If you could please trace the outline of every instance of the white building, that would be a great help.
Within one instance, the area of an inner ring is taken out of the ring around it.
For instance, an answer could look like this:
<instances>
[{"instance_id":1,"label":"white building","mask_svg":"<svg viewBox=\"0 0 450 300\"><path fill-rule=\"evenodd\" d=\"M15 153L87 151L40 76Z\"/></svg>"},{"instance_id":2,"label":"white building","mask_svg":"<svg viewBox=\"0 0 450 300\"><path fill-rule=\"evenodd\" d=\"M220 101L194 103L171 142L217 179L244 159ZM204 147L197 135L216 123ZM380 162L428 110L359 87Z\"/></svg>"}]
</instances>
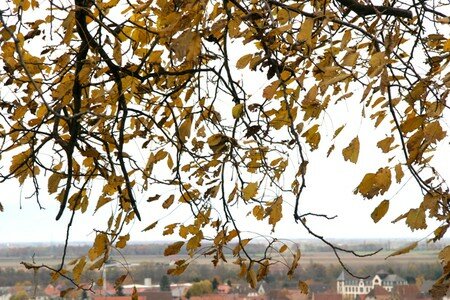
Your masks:
<instances>
[{"instance_id":1,"label":"white building","mask_svg":"<svg viewBox=\"0 0 450 300\"><path fill-rule=\"evenodd\" d=\"M395 274L389 274L385 271L381 270L374 275L366 279L357 279L348 275L343 271L341 273L337 279L337 293L342 294L344 298L348 298L353 299L361 295L365 295L369 293L376 285L381 286L389 292L391 292L394 286L399 285L408 285L407 281L401 277Z\"/></svg>"}]
</instances>

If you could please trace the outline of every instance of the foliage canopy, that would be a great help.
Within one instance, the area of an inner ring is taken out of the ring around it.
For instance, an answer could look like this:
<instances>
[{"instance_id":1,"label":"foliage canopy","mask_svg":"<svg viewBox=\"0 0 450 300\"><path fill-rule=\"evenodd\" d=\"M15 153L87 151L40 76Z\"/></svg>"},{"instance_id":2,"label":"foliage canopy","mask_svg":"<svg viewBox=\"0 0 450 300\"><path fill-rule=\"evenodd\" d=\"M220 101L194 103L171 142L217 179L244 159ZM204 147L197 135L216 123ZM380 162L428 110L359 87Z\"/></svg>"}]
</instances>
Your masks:
<instances>
[{"instance_id":1,"label":"foliage canopy","mask_svg":"<svg viewBox=\"0 0 450 300\"><path fill-rule=\"evenodd\" d=\"M152 1L92 0L57 1L11 0L6 2L0 15L1 99L1 154L4 159L0 177L3 182L16 178L20 184L32 184L38 204L43 178L48 191L60 204L57 220L66 212L72 215L68 230L76 212L85 213L90 205L99 214L106 204L115 203L117 208L103 229L97 231L93 246L87 255L74 261L68 274L63 263L55 272L78 284L83 270L100 268L108 258L112 247L123 248L131 237L122 230L127 223L142 218L135 194L149 195L148 202L159 201L165 210L180 205L193 213L190 221L165 225L163 235L179 235L181 240L167 247L165 255L175 255L185 246L193 261L197 255L210 255L214 264L226 260L222 250L236 242L233 253L244 277L254 286L266 275L271 265L277 261L287 266L290 276L300 260L300 252L280 240L270 239L263 257L253 258L244 249L250 241L233 212L237 206L249 208L251 216L274 227L289 210L295 222L326 243L305 221L310 217L330 217L302 211L300 200L307 182L308 153L326 147L330 156L345 126L345 122L332 129L332 139L324 140L330 129L323 126L325 116L338 120L332 110L344 102L361 109L359 118L371 120L375 132L385 134L382 140L369 140L387 156L377 169L365 174L353 192L369 199L382 197L397 183L403 183L411 176L422 192L420 205L399 216L413 230L427 228L427 216L442 223L434 232L433 242L443 237L450 223L448 186L433 164L433 153L448 139L444 117L448 110L446 101L450 88L449 4L427 1L386 1L382 4L352 0L311 1L269 0L253 1L159 0ZM450 250L447 246L439 255L445 271L432 290L436 296L449 286ZM356 134L341 151L344 160L357 164L363 141ZM389 199L384 199L371 215L377 223L389 210ZM250 77L263 77L266 82L261 92L252 92ZM181 274L191 260L178 260L168 274ZM144 231L154 230L157 222L143 226ZM394 253L401 254L413 249L416 243ZM349 251L329 244L336 251ZM154 191L164 189L168 191L161 195ZM301 281L298 286L305 291L306 285Z\"/></svg>"}]
</instances>

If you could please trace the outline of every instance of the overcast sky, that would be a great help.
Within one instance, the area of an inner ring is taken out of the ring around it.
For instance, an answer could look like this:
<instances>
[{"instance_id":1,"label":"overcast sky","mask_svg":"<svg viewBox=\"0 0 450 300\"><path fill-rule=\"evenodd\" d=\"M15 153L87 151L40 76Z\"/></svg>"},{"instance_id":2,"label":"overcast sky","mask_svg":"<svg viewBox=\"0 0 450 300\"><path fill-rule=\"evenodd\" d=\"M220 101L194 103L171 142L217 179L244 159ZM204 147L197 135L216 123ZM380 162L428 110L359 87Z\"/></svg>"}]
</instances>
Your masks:
<instances>
[{"instance_id":1,"label":"overcast sky","mask_svg":"<svg viewBox=\"0 0 450 300\"><path fill-rule=\"evenodd\" d=\"M311 212L339 216L334 220L315 219L311 218L307 220L313 230L329 238L407 238L422 239L431 233L437 224L432 222L427 230L411 232L402 221L391 225L391 221L411 208L415 208L422 199L415 183L406 172L403 185L393 185L387 194L372 200L363 200L361 196L354 195L353 191L366 172L374 172L381 167L386 159L376 147L376 143L385 136L382 126L375 132L371 121L362 121L360 101L356 98L340 102L337 108L332 108L323 116L321 125L327 128L322 134L324 143L318 151L308 154L309 161L307 179L307 187L301 198L300 213ZM60 221L54 221L60 204L46 194L47 186L41 186L41 201L46 210L40 210L34 199L25 199L30 193L30 182L26 188L19 187L16 180L0 185L1 193L0 200L5 210L0 216L0 242L63 242L65 238L66 226L71 213L67 210ZM189 213L184 206L179 209L166 211L161 208L161 201L150 203L146 202L148 195L136 195L143 220L134 222L128 229L134 242L139 241L170 240L180 238L175 235L166 237L161 236L163 226L159 225L154 230L143 233L142 229L157 220L164 225L189 219ZM77 214L71 232L71 241L86 241L94 239L93 228L102 229L115 207L106 205L93 218L92 210L96 203L90 203L90 209L85 215ZM277 225L274 237L297 239L309 237L303 228L294 222L292 215L292 203L285 203L283 220ZM245 216L252 207L242 208L236 209L240 214L241 230L256 231L263 234L270 234L270 227ZM440 144L441 149L435 155L436 167L445 179L450 179L450 160L448 155L450 148L448 144ZM358 134L361 145L358 165L343 161L341 150ZM370 217L371 211L384 199L390 199L390 211L378 224L374 224ZM336 150L328 159L325 155L335 129L346 122L346 127L336 143ZM264 73L258 82L254 74L242 78L251 78L255 94L261 93L266 82ZM245 53L235 50L236 59ZM397 157L398 162L404 162L404 157ZM443 129L449 132L448 121Z\"/></svg>"}]
</instances>

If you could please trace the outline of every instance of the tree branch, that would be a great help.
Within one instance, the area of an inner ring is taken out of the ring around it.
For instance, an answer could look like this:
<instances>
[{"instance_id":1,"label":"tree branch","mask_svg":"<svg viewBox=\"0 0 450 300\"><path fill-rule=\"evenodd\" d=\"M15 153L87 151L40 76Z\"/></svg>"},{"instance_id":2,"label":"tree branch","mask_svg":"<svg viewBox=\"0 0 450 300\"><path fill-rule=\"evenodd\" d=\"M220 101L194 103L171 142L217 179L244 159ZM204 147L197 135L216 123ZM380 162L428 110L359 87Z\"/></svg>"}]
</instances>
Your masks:
<instances>
[{"instance_id":1,"label":"tree branch","mask_svg":"<svg viewBox=\"0 0 450 300\"><path fill-rule=\"evenodd\" d=\"M396 8L388 6L384 6L366 5L361 4L355 0L336 0L337 2L351 10L360 16L364 17L364 16L381 14L382 15L388 15L398 17L402 17L406 18L411 19L413 16L412 12L404 9Z\"/></svg>"}]
</instances>

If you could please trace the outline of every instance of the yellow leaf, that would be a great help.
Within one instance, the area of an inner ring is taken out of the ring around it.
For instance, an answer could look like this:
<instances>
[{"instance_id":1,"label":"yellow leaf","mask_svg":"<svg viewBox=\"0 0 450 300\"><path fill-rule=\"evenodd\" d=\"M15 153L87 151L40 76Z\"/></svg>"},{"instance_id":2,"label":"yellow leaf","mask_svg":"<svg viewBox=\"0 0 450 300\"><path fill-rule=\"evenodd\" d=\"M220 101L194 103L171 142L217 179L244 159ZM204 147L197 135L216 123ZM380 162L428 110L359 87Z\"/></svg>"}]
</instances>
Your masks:
<instances>
[{"instance_id":1,"label":"yellow leaf","mask_svg":"<svg viewBox=\"0 0 450 300\"><path fill-rule=\"evenodd\" d=\"M343 59L342 64L344 66L354 67L356 64L358 57L359 57L359 53L354 50L348 50L346 54Z\"/></svg>"},{"instance_id":2,"label":"yellow leaf","mask_svg":"<svg viewBox=\"0 0 450 300\"><path fill-rule=\"evenodd\" d=\"M189 264L183 264L185 263L178 265L174 268L170 269L167 270L167 274L170 275L180 275L185 271Z\"/></svg>"},{"instance_id":3,"label":"yellow leaf","mask_svg":"<svg viewBox=\"0 0 450 300\"><path fill-rule=\"evenodd\" d=\"M322 89L327 87L327 86L341 82L351 76L351 74L343 73L340 74L336 76L333 76L324 80L320 83L320 86Z\"/></svg>"},{"instance_id":4,"label":"yellow leaf","mask_svg":"<svg viewBox=\"0 0 450 300\"><path fill-rule=\"evenodd\" d=\"M237 61L236 66L237 69L241 69L245 68L252 58L253 56L253 54L248 54L243 56Z\"/></svg>"},{"instance_id":5,"label":"yellow leaf","mask_svg":"<svg viewBox=\"0 0 450 300\"><path fill-rule=\"evenodd\" d=\"M259 205L258 205L254 207L252 211L253 213L253 214L257 220L262 220L264 218L265 214L265 212L263 208Z\"/></svg>"},{"instance_id":6,"label":"yellow leaf","mask_svg":"<svg viewBox=\"0 0 450 300\"><path fill-rule=\"evenodd\" d=\"M282 206L283 200L281 196L276 198L271 206L266 209L268 214L269 214L269 224L273 225L274 228L277 223L277 222L281 220L282 216Z\"/></svg>"},{"instance_id":7,"label":"yellow leaf","mask_svg":"<svg viewBox=\"0 0 450 300\"><path fill-rule=\"evenodd\" d=\"M446 246L439 252L438 257L441 261L444 266L446 266L450 261L450 246Z\"/></svg>"},{"instance_id":8,"label":"yellow leaf","mask_svg":"<svg viewBox=\"0 0 450 300\"><path fill-rule=\"evenodd\" d=\"M156 222L154 222L142 230L142 232L148 231L156 227L156 226L158 222L157 220Z\"/></svg>"},{"instance_id":9,"label":"yellow leaf","mask_svg":"<svg viewBox=\"0 0 450 300\"><path fill-rule=\"evenodd\" d=\"M358 137L355 137L350 143L348 147L347 147L342 150L342 154L345 160L356 164L358 160L360 145Z\"/></svg>"},{"instance_id":10,"label":"yellow leaf","mask_svg":"<svg viewBox=\"0 0 450 300\"><path fill-rule=\"evenodd\" d=\"M411 90L407 96L405 96L407 97L404 99L410 103L416 102L415 101L420 99L426 93L428 84L427 81L423 80L420 80Z\"/></svg>"},{"instance_id":11,"label":"yellow leaf","mask_svg":"<svg viewBox=\"0 0 450 300\"><path fill-rule=\"evenodd\" d=\"M232 115L234 119L238 119L243 113L244 105L241 103L237 104L232 108Z\"/></svg>"},{"instance_id":12,"label":"yellow leaf","mask_svg":"<svg viewBox=\"0 0 450 300\"><path fill-rule=\"evenodd\" d=\"M413 242L407 246L396 251L387 256L386 259L390 257L401 255L405 254L416 248L418 246L418 242Z\"/></svg>"},{"instance_id":13,"label":"yellow leaf","mask_svg":"<svg viewBox=\"0 0 450 300\"><path fill-rule=\"evenodd\" d=\"M75 16L75 10L71 10L64 21L62 22L61 26L66 29L62 42L68 45L73 35L73 30L75 27L75 21L76 23Z\"/></svg>"},{"instance_id":14,"label":"yellow leaf","mask_svg":"<svg viewBox=\"0 0 450 300\"><path fill-rule=\"evenodd\" d=\"M348 43L351 39L351 30L349 29L347 30L346 30L341 41L341 49L342 49L346 48Z\"/></svg>"},{"instance_id":15,"label":"yellow leaf","mask_svg":"<svg viewBox=\"0 0 450 300\"><path fill-rule=\"evenodd\" d=\"M94 243L92 247L88 252L90 261L93 261L101 255L106 252L109 243L107 235L103 233L99 233L96 237Z\"/></svg>"},{"instance_id":16,"label":"yellow leaf","mask_svg":"<svg viewBox=\"0 0 450 300\"><path fill-rule=\"evenodd\" d=\"M298 285L298 287L302 294L306 294L306 296L309 292L309 288L307 283L301 280L299 280Z\"/></svg>"},{"instance_id":17,"label":"yellow leaf","mask_svg":"<svg viewBox=\"0 0 450 300\"><path fill-rule=\"evenodd\" d=\"M203 237L203 235L201 231L198 232L198 233L188 240L187 244L186 245L186 249L191 253L201 246L201 241Z\"/></svg>"},{"instance_id":18,"label":"yellow leaf","mask_svg":"<svg viewBox=\"0 0 450 300\"><path fill-rule=\"evenodd\" d=\"M333 139L335 139L341 132L345 126L345 124L336 129L334 135L333 134Z\"/></svg>"},{"instance_id":19,"label":"yellow leaf","mask_svg":"<svg viewBox=\"0 0 450 300\"><path fill-rule=\"evenodd\" d=\"M377 76L382 73L382 72L387 61L385 57L385 52L383 51L381 52L377 52L373 54L372 55L369 61L369 66L370 66L367 72L369 77L373 77Z\"/></svg>"},{"instance_id":20,"label":"yellow leaf","mask_svg":"<svg viewBox=\"0 0 450 300\"><path fill-rule=\"evenodd\" d=\"M402 178L403 178L404 174L404 172L403 172L401 164L397 164L395 167L396 181L398 183L400 183Z\"/></svg>"},{"instance_id":21,"label":"yellow leaf","mask_svg":"<svg viewBox=\"0 0 450 300\"><path fill-rule=\"evenodd\" d=\"M256 183L249 183L242 191L242 196L243 200L248 201L257 195L258 188L258 184Z\"/></svg>"},{"instance_id":22,"label":"yellow leaf","mask_svg":"<svg viewBox=\"0 0 450 300\"><path fill-rule=\"evenodd\" d=\"M106 204L113 200L112 198L106 196L102 196L98 199L97 204L95 210L96 211L101 207Z\"/></svg>"},{"instance_id":23,"label":"yellow leaf","mask_svg":"<svg viewBox=\"0 0 450 300\"><path fill-rule=\"evenodd\" d=\"M391 145L394 140L394 137L392 136L390 137L386 137L385 139L381 140L377 143L377 146L381 149L383 153L388 153L391 149Z\"/></svg>"},{"instance_id":24,"label":"yellow leaf","mask_svg":"<svg viewBox=\"0 0 450 300\"><path fill-rule=\"evenodd\" d=\"M132 294L131 299L132 300L138 300L139 298L138 292L137 291L136 286L133 286Z\"/></svg>"},{"instance_id":25,"label":"yellow leaf","mask_svg":"<svg viewBox=\"0 0 450 300\"><path fill-rule=\"evenodd\" d=\"M184 143L186 142L189 137L191 133L192 117L192 115L189 116L179 127L179 134L180 140Z\"/></svg>"},{"instance_id":26,"label":"yellow leaf","mask_svg":"<svg viewBox=\"0 0 450 300\"><path fill-rule=\"evenodd\" d=\"M302 137L305 137L307 143L310 145L311 149L312 150L313 150L317 149L321 139L321 136L319 132L318 133L319 126L316 124L314 125L302 134Z\"/></svg>"},{"instance_id":27,"label":"yellow leaf","mask_svg":"<svg viewBox=\"0 0 450 300\"><path fill-rule=\"evenodd\" d=\"M64 176L62 174L56 173L54 173L49 177L48 182L48 190L49 194L52 194L56 192L58 188L60 181Z\"/></svg>"},{"instance_id":28,"label":"yellow leaf","mask_svg":"<svg viewBox=\"0 0 450 300\"><path fill-rule=\"evenodd\" d=\"M376 223L384 217L384 216L387 212L389 208L389 200L383 200L374 210L371 215L372 218L375 223Z\"/></svg>"},{"instance_id":29,"label":"yellow leaf","mask_svg":"<svg viewBox=\"0 0 450 300\"><path fill-rule=\"evenodd\" d=\"M263 93L263 97L266 99L272 99L276 92L279 86L279 80L277 80L271 83L271 84L264 88Z\"/></svg>"},{"instance_id":30,"label":"yellow leaf","mask_svg":"<svg viewBox=\"0 0 450 300\"><path fill-rule=\"evenodd\" d=\"M255 272L252 268L248 271L247 276L247 280L250 285L252 288L256 288L257 281L257 277Z\"/></svg>"},{"instance_id":31,"label":"yellow leaf","mask_svg":"<svg viewBox=\"0 0 450 300\"><path fill-rule=\"evenodd\" d=\"M411 230L422 229L427 229L425 210L421 208L416 208L418 209L410 209L408 213L407 212L406 223L411 229Z\"/></svg>"},{"instance_id":32,"label":"yellow leaf","mask_svg":"<svg viewBox=\"0 0 450 300\"><path fill-rule=\"evenodd\" d=\"M73 270L73 278L76 284L80 282L80 278L83 270L86 264L86 258L87 257L83 256L74 267Z\"/></svg>"},{"instance_id":33,"label":"yellow leaf","mask_svg":"<svg viewBox=\"0 0 450 300\"><path fill-rule=\"evenodd\" d=\"M450 39L446 40L446 41L443 46L443 50L446 52L450 52Z\"/></svg>"},{"instance_id":34,"label":"yellow leaf","mask_svg":"<svg viewBox=\"0 0 450 300\"><path fill-rule=\"evenodd\" d=\"M164 251L164 256L176 255L177 254L180 252L181 248L184 244L186 242L182 241L178 241L168 246L167 247Z\"/></svg>"},{"instance_id":35,"label":"yellow leaf","mask_svg":"<svg viewBox=\"0 0 450 300\"><path fill-rule=\"evenodd\" d=\"M281 246L278 252L281 253L285 252L287 249L287 245L285 244Z\"/></svg>"},{"instance_id":36,"label":"yellow leaf","mask_svg":"<svg viewBox=\"0 0 450 300\"><path fill-rule=\"evenodd\" d=\"M446 137L446 133L442 128L439 122L440 121L435 121L431 123L430 123L425 127L423 131L424 133L424 138L430 143L435 143L442 140Z\"/></svg>"},{"instance_id":37,"label":"yellow leaf","mask_svg":"<svg viewBox=\"0 0 450 300\"><path fill-rule=\"evenodd\" d=\"M375 173L367 173L364 177L362 181L354 191L355 195L358 192L365 197L370 199L378 195L383 195L389 188L391 184L391 173L389 168L381 168Z\"/></svg>"},{"instance_id":38,"label":"yellow leaf","mask_svg":"<svg viewBox=\"0 0 450 300\"><path fill-rule=\"evenodd\" d=\"M245 246L252 240L250 239L245 239L241 240L234 248L233 251L233 255L236 256L241 250L245 248Z\"/></svg>"},{"instance_id":39,"label":"yellow leaf","mask_svg":"<svg viewBox=\"0 0 450 300\"><path fill-rule=\"evenodd\" d=\"M425 118L424 116L409 116L401 125L400 127L403 133L408 133L413 131L423 125Z\"/></svg>"},{"instance_id":40,"label":"yellow leaf","mask_svg":"<svg viewBox=\"0 0 450 300\"><path fill-rule=\"evenodd\" d=\"M162 205L163 208L166 209L167 209L173 204L174 200L174 195L170 195L168 199L164 201L164 203Z\"/></svg>"},{"instance_id":41,"label":"yellow leaf","mask_svg":"<svg viewBox=\"0 0 450 300\"><path fill-rule=\"evenodd\" d=\"M129 234L125 234L127 235L119 236L119 239L117 243L116 244L116 248L122 249L125 248L127 242L130 238L130 235Z\"/></svg>"},{"instance_id":42,"label":"yellow leaf","mask_svg":"<svg viewBox=\"0 0 450 300\"><path fill-rule=\"evenodd\" d=\"M227 147L226 143L228 140L228 139L225 135L218 133L219 134L214 134L210 136L207 140L208 145L214 153L221 153L225 151L226 151Z\"/></svg>"},{"instance_id":43,"label":"yellow leaf","mask_svg":"<svg viewBox=\"0 0 450 300\"><path fill-rule=\"evenodd\" d=\"M312 32L314 25L314 19L312 18L305 18L304 22L302 24L299 32L297 36L298 41L302 41L306 42L307 45L311 47L312 45Z\"/></svg>"},{"instance_id":44,"label":"yellow leaf","mask_svg":"<svg viewBox=\"0 0 450 300\"><path fill-rule=\"evenodd\" d=\"M114 284L114 288L117 290L119 286L121 286L126 278L127 278L127 274L125 274L120 276L115 280Z\"/></svg>"},{"instance_id":45,"label":"yellow leaf","mask_svg":"<svg viewBox=\"0 0 450 300\"><path fill-rule=\"evenodd\" d=\"M174 233L174 229L177 227L178 223L172 223L174 224L170 224L165 226L165 230L163 232L164 237L166 235L170 235Z\"/></svg>"}]
</instances>

